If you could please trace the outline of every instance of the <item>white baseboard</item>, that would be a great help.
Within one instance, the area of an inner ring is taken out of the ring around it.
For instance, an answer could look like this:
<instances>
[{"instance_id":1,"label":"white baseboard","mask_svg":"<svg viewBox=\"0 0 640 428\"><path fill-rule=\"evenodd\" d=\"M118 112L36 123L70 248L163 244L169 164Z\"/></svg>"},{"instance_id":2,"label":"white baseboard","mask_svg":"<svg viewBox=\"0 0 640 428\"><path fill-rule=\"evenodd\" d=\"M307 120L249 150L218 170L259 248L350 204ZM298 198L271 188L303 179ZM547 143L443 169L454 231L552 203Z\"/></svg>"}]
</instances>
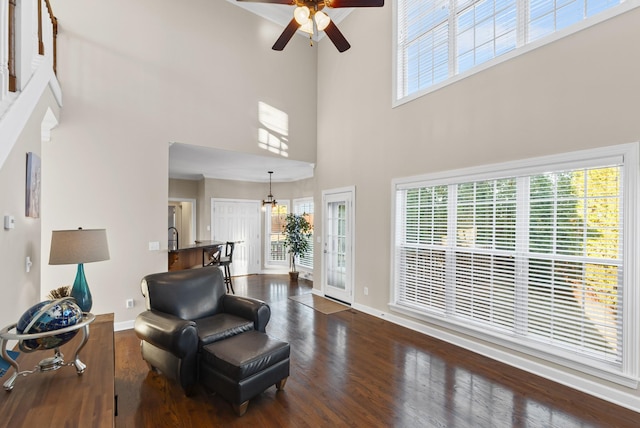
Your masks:
<instances>
[{"instance_id":1,"label":"white baseboard","mask_svg":"<svg viewBox=\"0 0 640 428\"><path fill-rule=\"evenodd\" d=\"M129 320L127 321L126 321L114 323L114 331L121 331L126 330L133 329L134 325L134 320Z\"/></svg>"}]
</instances>

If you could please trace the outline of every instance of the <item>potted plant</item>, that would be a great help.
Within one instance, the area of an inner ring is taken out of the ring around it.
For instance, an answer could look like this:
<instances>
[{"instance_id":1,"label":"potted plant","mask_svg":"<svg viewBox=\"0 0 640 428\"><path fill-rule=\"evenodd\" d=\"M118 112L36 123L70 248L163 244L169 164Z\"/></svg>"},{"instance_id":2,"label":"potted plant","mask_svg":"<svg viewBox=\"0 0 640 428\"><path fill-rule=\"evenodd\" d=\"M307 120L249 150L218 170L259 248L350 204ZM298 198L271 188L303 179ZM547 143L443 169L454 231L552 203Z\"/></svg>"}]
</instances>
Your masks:
<instances>
[{"instance_id":1,"label":"potted plant","mask_svg":"<svg viewBox=\"0 0 640 428\"><path fill-rule=\"evenodd\" d=\"M283 243L289 254L290 260L290 276L291 280L297 280L299 272L296 269L296 259L308 251L310 246L310 240L312 227L303 213L302 215L289 213L285 219L285 223L283 227L283 232L285 236Z\"/></svg>"}]
</instances>

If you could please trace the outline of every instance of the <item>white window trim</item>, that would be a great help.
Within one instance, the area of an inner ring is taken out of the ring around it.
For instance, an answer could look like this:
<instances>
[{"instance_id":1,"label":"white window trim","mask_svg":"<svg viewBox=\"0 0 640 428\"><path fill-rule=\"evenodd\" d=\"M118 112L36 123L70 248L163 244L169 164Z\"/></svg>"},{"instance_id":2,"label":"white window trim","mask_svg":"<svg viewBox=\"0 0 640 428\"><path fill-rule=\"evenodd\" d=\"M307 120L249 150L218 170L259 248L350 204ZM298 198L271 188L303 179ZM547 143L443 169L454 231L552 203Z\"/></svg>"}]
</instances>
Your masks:
<instances>
[{"instance_id":1,"label":"white window trim","mask_svg":"<svg viewBox=\"0 0 640 428\"><path fill-rule=\"evenodd\" d=\"M391 267L390 280L390 310L463 334L535 357L631 388L637 388L640 381L640 279L640 270L635 262L640 256L640 210L638 194L640 190L640 143L626 144L516 161L455 170L419 176L395 179L392 181L391 234L390 263ZM424 185L431 186L487 179L491 178L495 179L538 172L543 168L558 170L564 166L574 165L579 162L583 165L601 165L606 157L624 157L624 171L623 184L625 204L623 215L624 227L624 271L623 288L625 309L623 319L623 340L624 346L621 369L617 370L605 364L599 364L589 360L577 358L574 353L552 350L535 348L513 337L485 331L426 312L412 309L395 303L397 301L395 253L396 243L395 231L396 223L396 190Z\"/></svg>"},{"instance_id":2,"label":"white window trim","mask_svg":"<svg viewBox=\"0 0 640 428\"><path fill-rule=\"evenodd\" d=\"M399 99L399 94L398 57L398 0L393 0L392 6L392 108L394 108L450 85L499 64L534 50L622 14L640 6L640 0L622 0L619 5L603 11L594 16L574 24L528 44L523 44L524 30L519 29L517 42L517 46L514 50L477 65L462 73L452 75L443 81L424 89L405 96Z\"/></svg>"}]
</instances>

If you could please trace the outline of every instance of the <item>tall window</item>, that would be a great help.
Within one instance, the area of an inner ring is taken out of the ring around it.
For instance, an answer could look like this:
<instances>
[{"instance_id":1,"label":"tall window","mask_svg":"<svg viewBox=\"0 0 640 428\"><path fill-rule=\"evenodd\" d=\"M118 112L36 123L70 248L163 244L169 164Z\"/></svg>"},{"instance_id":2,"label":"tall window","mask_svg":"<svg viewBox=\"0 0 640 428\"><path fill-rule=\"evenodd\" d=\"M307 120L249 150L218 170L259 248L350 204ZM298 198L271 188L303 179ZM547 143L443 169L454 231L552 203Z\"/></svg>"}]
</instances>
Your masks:
<instances>
[{"instance_id":1,"label":"tall window","mask_svg":"<svg viewBox=\"0 0 640 428\"><path fill-rule=\"evenodd\" d=\"M314 224L314 205L313 198L305 198L303 199L298 199L293 201L293 211L295 214L304 215L312 227ZM313 269L314 259L313 254L314 240L313 229L309 242L310 243L309 250L304 255L299 258L298 265L301 267L311 270Z\"/></svg>"},{"instance_id":2,"label":"tall window","mask_svg":"<svg viewBox=\"0 0 640 428\"><path fill-rule=\"evenodd\" d=\"M625 185L630 184L637 173L637 160L628 164L624 155L596 156L582 152L560 167L548 167L555 162L546 159L524 170L505 168L498 173L470 174L431 180L396 182L395 220L394 307L399 310L435 318L457 326L535 350L545 349L548 354L594 367L614 368L621 372L629 369L623 363L638 344L625 342L625 331L634 328L626 311L637 311L631 291L636 285L624 279L633 277L626 270L634 268L625 252L624 240L631 243L638 238L626 231L625 213L631 217L634 201L625 199Z\"/></svg>"},{"instance_id":3,"label":"tall window","mask_svg":"<svg viewBox=\"0 0 640 428\"><path fill-rule=\"evenodd\" d=\"M397 22L396 77L396 99L400 100L413 94L426 91L433 86L520 47L592 17L605 10L620 4L622 0L578 0L568 1L554 0L397 0L396 17Z\"/></svg>"},{"instance_id":4,"label":"tall window","mask_svg":"<svg viewBox=\"0 0 640 428\"><path fill-rule=\"evenodd\" d=\"M286 217L289 211L289 205L285 202L279 201L277 205L266 211L266 232L267 240L266 244L267 264L275 264L279 265L288 263L288 257L283 243L285 238L283 231Z\"/></svg>"}]
</instances>

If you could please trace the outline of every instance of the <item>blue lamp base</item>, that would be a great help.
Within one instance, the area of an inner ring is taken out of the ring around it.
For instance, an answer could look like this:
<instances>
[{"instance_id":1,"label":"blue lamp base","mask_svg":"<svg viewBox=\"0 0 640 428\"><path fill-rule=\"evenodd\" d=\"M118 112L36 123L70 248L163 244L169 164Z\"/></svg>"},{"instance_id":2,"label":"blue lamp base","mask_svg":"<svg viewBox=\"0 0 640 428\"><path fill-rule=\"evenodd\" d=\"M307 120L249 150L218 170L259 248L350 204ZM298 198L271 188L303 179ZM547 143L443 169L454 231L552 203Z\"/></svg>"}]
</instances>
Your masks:
<instances>
[{"instance_id":1,"label":"blue lamp base","mask_svg":"<svg viewBox=\"0 0 640 428\"><path fill-rule=\"evenodd\" d=\"M81 262L78 266L76 277L70 294L76 301L76 302L83 312L89 312L92 307L92 297L86 279L84 272L83 264Z\"/></svg>"}]
</instances>

